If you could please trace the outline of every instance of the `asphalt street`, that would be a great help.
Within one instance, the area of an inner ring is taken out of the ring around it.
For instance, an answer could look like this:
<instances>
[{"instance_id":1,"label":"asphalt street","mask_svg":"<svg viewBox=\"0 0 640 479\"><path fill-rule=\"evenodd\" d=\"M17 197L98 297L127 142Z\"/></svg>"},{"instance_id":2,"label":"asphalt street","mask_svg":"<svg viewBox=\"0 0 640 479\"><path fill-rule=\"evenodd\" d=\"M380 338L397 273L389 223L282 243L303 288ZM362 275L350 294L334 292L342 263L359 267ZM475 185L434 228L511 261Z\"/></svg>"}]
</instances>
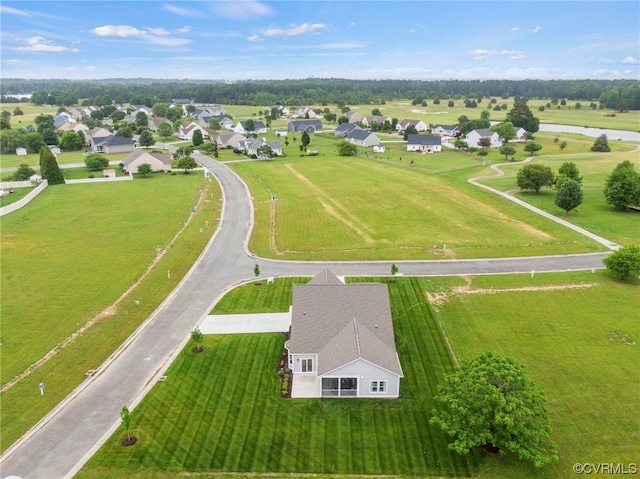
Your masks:
<instances>
[{"instance_id":1,"label":"asphalt street","mask_svg":"<svg viewBox=\"0 0 640 479\"><path fill-rule=\"evenodd\" d=\"M190 333L206 316L216 302L231 288L243 281L254 279L253 265L260 264L261 276L312 276L327 266L338 275L352 276L357 275L381 276L390 274L391 261L369 262L301 262L277 261L254 257L247 253L246 246L252 226L252 205L247 187L228 167L205 156L194 154L194 158L213 173L222 185L225 199L221 225L196 263L182 282L143 325L98 369L95 375L87 379L51 413L0 457L1 477L16 475L24 479L55 479L72 477L117 428L120 424L119 411L124 404L133 409L155 383L189 339ZM402 275L466 275L577 270L586 270L602 267L602 260L608 253L596 254L499 259L424 261L395 261Z\"/></svg>"}]
</instances>

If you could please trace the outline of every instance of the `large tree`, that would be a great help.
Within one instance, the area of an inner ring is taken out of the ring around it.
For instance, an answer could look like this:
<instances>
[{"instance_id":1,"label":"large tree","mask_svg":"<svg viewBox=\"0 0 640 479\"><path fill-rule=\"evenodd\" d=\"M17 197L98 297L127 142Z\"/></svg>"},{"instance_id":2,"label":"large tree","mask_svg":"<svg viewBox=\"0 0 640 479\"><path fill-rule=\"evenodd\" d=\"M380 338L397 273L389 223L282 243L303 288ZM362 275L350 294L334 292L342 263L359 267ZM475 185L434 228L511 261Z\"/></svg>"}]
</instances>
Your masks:
<instances>
[{"instance_id":1,"label":"large tree","mask_svg":"<svg viewBox=\"0 0 640 479\"><path fill-rule=\"evenodd\" d=\"M453 439L448 448L463 455L478 447L484 447L491 450L497 448L501 454L514 453L522 460L531 461L537 468L558 459L556 447L549 439L551 428L544 395L527 375L523 366L508 358L490 353L485 353L477 358L463 364L459 370L445 377L445 383L440 385L434 399L439 408L434 410L430 422L438 426Z\"/></svg>"},{"instance_id":2,"label":"large tree","mask_svg":"<svg viewBox=\"0 0 640 479\"><path fill-rule=\"evenodd\" d=\"M90 154L85 159L85 164L89 170L99 171L104 169L109 166L109 160L105 156L98 154Z\"/></svg>"},{"instance_id":3,"label":"large tree","mask_svg":"<svg viewBox=\"0 0 640 479\"><path fill-rule=\"evenodd\" d=\"M516 135L514 125L510 122L503 122L498 124L491 127L490 129L498 134L502 139L506 143L516 138Z\"/></svg>"},{"instance_id":4,"label":"large tree","mask_svg":"<svg viewBox=\"0 0 640 479\"><path fill-rule=\"evenodd\" d=\"M630 206L636 206L640 205L640 175L635 171L634 164L627 160L617 165L607 179L605 184L604 193L607 203L613 206L616 210L625 211Z\"/></svg>"},{"instance_id":5,"label":"large tree","mask_svg":"<svg viewBox=\"0 0 640 479\"><path fill-rule=\"evenodd\" d=\"M515 155L516 151L516 150L513 146L507 145L503 145L500 149L500 154L505 155L505 159L508 160L509 156L511 156Z\"/></svg>"},{"instance_id":6,"label":"large tree","mask_svg":"<svg viewBox=\"0 0 640 479\"><path fill-rule=\"evenodd\" d=\"M140 135L139 140L139 144L143 147L147 147L152 146L155 144L155 140L152 133L148 130L144 130Z\"/></svg>"},{"instance_id":7,"label":"large tree","mask_svg":"<svg viewBox=\"0 0 640 479\"><path fill-rule=\"evenodd\" d=\"M626 281L636 281L640 279L640 245L633 243L627 245L622 247L612 254L604 259L603 262L607 269L617 277Z\"/></svg>"},{"instance_id":8,"label":"large tree","mask_svg":"<svg viewBox=\"0 0 640 479\"><path fill-rule=\"evenodd\" d=\"M558 178L562 177L576 181L580 186L582 183L582 177L580 176L580 172L575 163L571 162L565 162L558 168ZM556 181L556 185L558 188L562 185L558 185L558 179Z\"/></svg>"},{"instance_id":9,"label":"large tree","mask_svg":"<svg viewBox=\"0 0 640 479\"><path fill-rule=\"evenodd\" d=\"M524 147L523 150L529 153L533 156L536 152L542 149L542 145L539 144L534 142L527 142Z\"/></svg>"},{"instance_id":10,"label":"large tree","mask_svg":"<svg viewBox=\"0 0 640 479\"><path fill-rule=\"evenodd\" d=\"M138 166L137 172L143 178L152 173L153 170L151 164L147 163L143 163Z\"/></svg>"},{"instance_id":11,"label":"large tree","mask_svg":"<svg viewBox=\"0 0 640 479\"><path fill-rule=\"evenodd\" d=\"M166 122L163 122L158 125L157 129L157 133L160 137L167 138L172 136L173 134L173 129L172 125Z\"/></svg>"},{"instance_id":12,"label":"large tree","mask_svg":"<svg viewBox=\"0 0 640 479\"><path fill-rule=\"evenodd\" d=\"M181 169L183 169L185 174L188 174L190 170L194 169L198 166L197 162L190 156L186 156L181 158L177 161L177 162L176 166Z\"/></svg>"},{"instance_id":13,"label":"large tree","mask_svg":"<svg viewBox=\"0 0 640 479\"><path fill-rule=\"evenodd\" d=\"M515 101L512 109L506 114L506 121L511 122L516 127L521 127L530 133L536 133L539 129L539 119L533 115L525 101Z\"/></svg>"},{"instance_id":14,"label":"large tree","mask_svg":"<svg viewBox=\"0 0 640 479\"><path fill-rule=\"evenodd\" d=\"M40 174L43 179L47 179L49 185L61 184L65 183L64 177L60 168L52 152L47 146L43 146L40 150Z\"/></svg>"},{"instance_id":15,"label":"large tree","mask_svg":"<svg viewBox=\"0 0 640 479\"><path fill-rule=\"evenodd\" d=\"M610 152L610 147L608 144L608 140L606 134L603 134L596 138L595 142L594 140L594 144L591 148L591 151L598 152Z\"/></svg>"},{"instance_id":16,"label":"large tree","mask_svg":"<svg viewBox=\"0 0 640 479\"><path fill-rule=\"evenodd\" d=\"M202 131L198 129L196 129L193 133L192 139L192 143L196 148L204 143Z\"/></svg>"},{"instance_id":17,"label":"large tree","mask_svg":"<svg viewBox=\"0 0 640 479\"><path fill-rule=\"evenodd\" d=\"M557 206L562 209L568 214L568 212L578 207L583 201L583 195L579 183L572 179L567 179L558 190L554 201Z\"/></svg>"},{"instance_id":18,"label":"large tree","mask_svg":"<svg viewBox=\"0 0 640 479\"><path fill-rule=\"evenodd\" d=\"M345 140L343 140L338 143L337 148L339 156L355 156L357 153L357 146Z\"/></svg>"},{"instance_id":19,"label":"large tree","mask_svg":"<svg viewBox=\"0 0 640 479\"><path fill-rule=\"evenodd\" d=\"M73 131L65 131L61 136L59 145L61 149L68 150L77 150L82 148L83 144L83 139L77 132Z\"/></svg>"},{"instance_id":20,"label":"large tree","mask_svg":"<svg viewBox=\"0 0 640 479\"><path fill-rule=\"evenodd\" d=\"M518 187L522 190L534 190L537 195L543 186L552 187L554 182L554 175L552 170L547 166L540 164L527 164L520 169L517 174L517 181Z\"/></svg>"},{"instance_id":21,"label":"large tree","mask_svg":"<svg viewBox=\"0 0 640 479\"><path fill-rule=\"evenodd\" d=\"M35 170L30 167L29 165L25 164L20 164L12 176L12 181L28 181L31 176L35 174Z\"/></svg>"},{"instance_id":22,"label":"large tree","mask_svg":"<svg viewBox=\"0 0 640 479\"><path fill-rule=\"evenodd\" d=\"M304 131L301 136L301 145L302 143L303 147L307 147L310 143L310 134L309 136L308 132Z\"/></svg>"}]
</instances>

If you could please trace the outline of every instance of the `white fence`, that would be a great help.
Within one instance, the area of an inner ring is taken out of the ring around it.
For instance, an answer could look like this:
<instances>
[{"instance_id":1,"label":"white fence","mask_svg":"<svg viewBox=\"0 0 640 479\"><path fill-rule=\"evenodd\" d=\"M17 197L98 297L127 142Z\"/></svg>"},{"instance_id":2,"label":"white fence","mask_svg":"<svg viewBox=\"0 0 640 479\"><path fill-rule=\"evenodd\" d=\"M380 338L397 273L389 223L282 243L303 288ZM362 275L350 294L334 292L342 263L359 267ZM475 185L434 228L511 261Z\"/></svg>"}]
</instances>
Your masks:
<instances>
[{"instance_id":1,"label":"white fence","mask_svg":"<svg viewBox=\"0 0 640 479\"><path fill-rule=\"evenodd\" d=\"M116 177L91 178L83 179L65 180L65 184L73 184L90 183L105 182L124 181L128 181L133 180L132 176L126 175L128 176Z\"/></svg>"},{"instance_id":2,"label":"white fence","mask_svg":"<svg viewBox=\"0 0 640 479\"><path fill-rule=\"evenodd\" d=\"M24 181L14 181L0 182L0 189L10 189L15 188L30 187L34 186L34 182L33 184L30 180L26 180Z\"/></svg>"},{"instance_id":3,"label":"white fence","mask_svg":"<svg viewBox=\"0 0 640 479\"><path fill-rule=\"evenodd\" d=\"M0 208L0 217L12 212L24 206L44 190L48 185L48 181L45 179L32 191L27 195L18 201L9 205ZM3 188L27 187L33 185L30 181L24 181L20 182L8 182L0 183L0 187Z\"/></svg>"}]
</instances>

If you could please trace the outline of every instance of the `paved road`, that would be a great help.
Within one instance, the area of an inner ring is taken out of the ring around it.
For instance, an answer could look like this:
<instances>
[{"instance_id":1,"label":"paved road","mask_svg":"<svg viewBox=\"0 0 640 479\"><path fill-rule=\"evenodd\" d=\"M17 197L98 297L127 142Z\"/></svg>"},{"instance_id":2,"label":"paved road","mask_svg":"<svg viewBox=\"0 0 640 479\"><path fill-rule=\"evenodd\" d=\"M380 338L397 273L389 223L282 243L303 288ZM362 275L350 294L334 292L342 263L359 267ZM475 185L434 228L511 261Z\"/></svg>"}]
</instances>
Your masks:
<instances>
[{"instance_id":1,"label":"paved road","mask_svg":"<svg viewBox=\"0 0 640 479\"><path fill-rule=\"evenodd\" d=\"M225 166L205 156L193 154L196 159L216 175L223 187L225 202L221 226L186 278L144 324L99 368L97 373L82 384L46 418L5 453L0 459L1 476L17 475L25 479L54 479L72 477L119 425L119 409L125 404L132 408L141 400L189 339L189 333L207 314L218 299L237 283L253 278L253 265L258 262L263 276L312 275L329 266L337 275L389 275L391 262L356 263L352 262L298 262L276 261L252 257L244 251L252 224L252 207L245 184ZM606 253L597 254L525 258L468 260L456 261L396 262L404 275L433 275L490 274L515 272L581 270L601 267Z\"/></svg>"}]
</instances>

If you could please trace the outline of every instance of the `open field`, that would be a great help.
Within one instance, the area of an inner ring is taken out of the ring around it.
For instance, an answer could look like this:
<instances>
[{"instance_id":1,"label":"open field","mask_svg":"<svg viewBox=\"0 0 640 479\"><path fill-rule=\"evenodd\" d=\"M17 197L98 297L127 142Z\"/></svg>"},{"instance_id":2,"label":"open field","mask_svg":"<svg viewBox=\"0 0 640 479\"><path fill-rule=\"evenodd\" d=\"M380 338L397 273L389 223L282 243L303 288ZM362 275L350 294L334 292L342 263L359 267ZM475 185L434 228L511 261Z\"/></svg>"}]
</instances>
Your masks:
<instances>
[{"instance_id":1,"label":"open field","mask_svg":"<svg viewBox=\"0 0 640 479\"><path fill-rule=\"evenodd\" d=\"M27 207L2 218L2 386L65 339L76 338L33 373L2 393L2 450L8 447L84 380L86 371L97 367L140 325L166 297L192 265L213 232L211 227L219 213L219 202L202 204L178 239L164 254L146 279L136 287L114 307L108 308L138 280L156 258L156 247L165 248L188 219L192 208L197 203L199 188L208 188L215 199L220 196L217 183L205 185L201 175L155 175L151 178L118 183L57 186L50 187ZM32 393L43 380L47 385L47 394L43 398ZM171 279L167 278L166 270L172 270ZM77 331L84 327L82 334L76 337ZM203 235L200 228L210 232Z\"/></svg>"},{"instance_id":2,"label":"open field","mask_svg":"<svg viewBox=\"0 0 640 479\"><path fill-rule=\"evenodd\" d=\"M467 187L465 180L449 181L447 176L424 174L411 168L395 166L355 157L347 158L335 156L332 151L336 141L315 136L310 143L322 153L316 157L285 157L270 161L243 162L230 165L250 186L254 199L256 222L249 247L259 255L285 259L323 259L346 260L369 259L435 259L449 257L468 258L597 251L600 246L562 227L474 187ZM469 157L462 153L448 152L443 155L458 155L467 162ZM273 195L279 196L277 201L270 200ZM461 170L468 174L474 170ZM349 181L336 181L344 177Z\"/></svg>"},{"instance_id":3,"label":"open field","mask_svg":"<svg viewBox=\"0 0 640 479\"><path fill-rule=\"evenodd\" d=\"M79 474L78 478L127 477L129 471L147 470L150 474L159 471L175 475L180 471L227 471L268 473L386 474L424 476L467 475L476 471L478 455L465 458L447 451L443 434L428 424L429 411L433 408L432 396L444 373L452 369L451 357L432 318L417 280L402 281L390 286L390 292L400 358L406 378L402 382L402 400L287 400L279 398L277 377L275 371L284 340L283 334L209 336L204 340L205 353L194 355L188 345L167 372L168 380L157 384L133 413L134 433L140 439L132 449L119 446L121 432L116 433ZM255 299L255 308L286 312L291 301L291 279L282 278L255 294L256 286L249 285L231 292L222 311L230 310L235 302L242 311L248 303L242 296L248 293Z\"/></svg>"},{"instance_id":4,"label":"open field","mask_svg":"<svg viewBox=\"0 0 640 479\"><path fill-rule=\"evenodd\" d=\"M584 196L583 204L567 215L553 203L557 191L545 188L538 194L528 191L516 193L516 196L546 211L620 244L626 244L630 242L637 242L640 237L640 228L639 215L637 211L618 212L608 205L603 194L603 188L607 177L618 163L628 159L635 164L636 170L640 172L640 161L636 153L609 152L611 153L588 153L581 155L561 155L536 157L535 162L549 166L555 173L564 162L574 162L583 176L583 184L582 188ZM517 190L516 174L523 164L506 164L499 167L505 172L505 176L495 179L483 180L483 183L503 191Z\"/></svg>"},{"instance_id":5,"label":"open field","mask_svg":"<svg viewBox=\"0 0 640 479\"><path fill-rule=\"evenodd\" d=\"M613 281L606 272L523 275L482 276L471 278L401 278L389 285L397 346L405 376L401 383L401 399L393 401L345 400L279 400L275 370L284 339L280 334L206 336L204 353L195 356L188 345L167 372L167 380L157 384L133 413L133 433L139 442L128 449L119 445L125 434L119 429L79 473L79 479L110 477L167 478L186 471L194 477L225 477L225 471L282 477L287 473L326 473L345 478L357 474L380 474L405 477L448 476L554 478L568 477L574 462L635 462L638 454L638 391L635 383L639 332L637 286ZM428 425L435 387L454 366L442 329L459 361L489 350L505 354L524 364L528 374L546 394L553 428L552 438L559 446L560 462L538 470L509 456L491 456L479 451L467 459L448 452L442 434ZM291 285L301 279L281 278L272 286L258 288L251 284L235 289L223 298L216 313L287 310ZM387 281L378 279L356 278L352 281Z\"/></svg>"},{"instance_id":6,"label":"open field","mask_svg":"<svg viewBox=\"0 0 640 479\"><path fill-rule=\"evenodd\" d=\"M19 188L12 188L13 192L0 198L0 208L16 202L28 195L35 188L31 187L23 187Z\"/></svg>"}]
</instances>

